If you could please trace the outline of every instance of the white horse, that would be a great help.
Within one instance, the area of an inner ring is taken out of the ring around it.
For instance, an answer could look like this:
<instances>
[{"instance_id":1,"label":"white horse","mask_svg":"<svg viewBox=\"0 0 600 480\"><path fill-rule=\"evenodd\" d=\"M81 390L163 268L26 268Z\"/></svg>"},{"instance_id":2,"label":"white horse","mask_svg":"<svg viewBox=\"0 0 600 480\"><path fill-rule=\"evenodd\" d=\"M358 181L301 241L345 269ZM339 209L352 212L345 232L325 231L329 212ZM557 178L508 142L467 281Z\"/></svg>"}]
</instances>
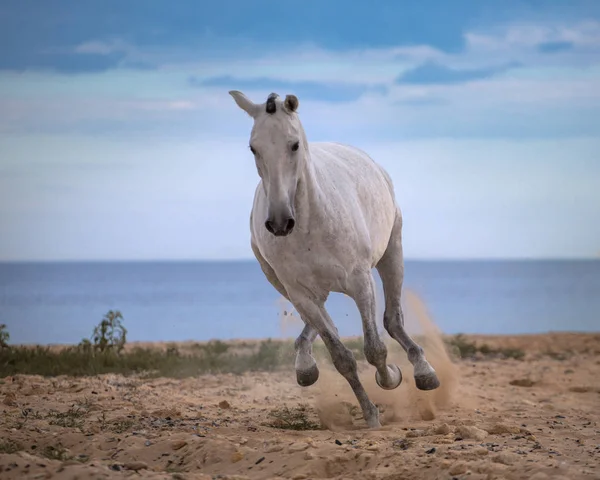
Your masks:
<instances>
[{"instance_id":1,"label":"white horse","mask_svg":"<svg viewBox=\"0 0 600 480\"><path fill-rule=\"evenodd\" d=\"M377 268L383 283L385 298L384 326L388 333L402 346L414 368L415 385L422 390L432 390L440 385L435 371L426 358L422 349L406 334L401 306L401 293L404 273L402 243L402 215L396 203L393 185L389 175L366 154L357 148L335 143L309 143L297 113L299 102L296 96L288 94L282 102L277 94L271 94L265 103L255 104L239 91L229 91L237 105L254 119L249 145L261 180L256 190L250 218L251 247L266 277L279 293L291 302L306 325L295 343L297 382L304 387L317 382L319 373L312 351L312 342L320 335L338 372L348 381L361 407L365 420L370 428L380 428L378 409L370 400L358 377L356 359L340 339L337 329L324 306L330 292L340 292L354 298L362 319L365 357L376 369L376 381L381 388L392 390L400 385L403 376L398 366L386 364L387 350L376 329L376 295L372 269Z\"/></svg>"}]
</instances>

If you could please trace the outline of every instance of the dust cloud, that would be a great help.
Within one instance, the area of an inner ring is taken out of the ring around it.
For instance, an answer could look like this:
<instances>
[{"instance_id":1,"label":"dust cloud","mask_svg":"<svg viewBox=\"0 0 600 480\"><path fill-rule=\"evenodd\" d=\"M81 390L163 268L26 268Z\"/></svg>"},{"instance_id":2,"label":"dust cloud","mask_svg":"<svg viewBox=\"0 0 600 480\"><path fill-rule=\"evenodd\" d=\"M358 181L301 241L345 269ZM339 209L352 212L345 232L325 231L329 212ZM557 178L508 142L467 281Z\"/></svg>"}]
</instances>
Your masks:
<instances>
[{"instance_id":1,"label":"dust cloud","mask_svg":"<svg viewBox=\"0 0 600 480\"><path fill-rule=\"evenodd\" d=\"M436 371L442 385L438 389L431 391L421 391L416 388L413 376L413 369L403 349L380 327L380 333L388 348L388 363L394 363L400 367L403 375L403 382L397 389L389 391L381 389L375 382L375 368L365 362L359 362L359 376L370 398L379 408L381 421L383 428L398 421L411 418L426 420L434 420L438 411L448 408L456 399L454 394L459 382L459 370L446 349L442 335L429 314L424 303L415 292L404 289L403 308L407 332L424 348L426 357ZM317 358L320 374L318 382L313 386L302 390L303 397L316 408L323 426L334 431L366 427L356 399L346 380L340 375L330 361ZM282 334L289 336L292 329L295 331L304 324L289 302L282 298L280 304L280 313ZM378 323L380 326L382 315L378 315Z\"/></svg>"}]
</instances>

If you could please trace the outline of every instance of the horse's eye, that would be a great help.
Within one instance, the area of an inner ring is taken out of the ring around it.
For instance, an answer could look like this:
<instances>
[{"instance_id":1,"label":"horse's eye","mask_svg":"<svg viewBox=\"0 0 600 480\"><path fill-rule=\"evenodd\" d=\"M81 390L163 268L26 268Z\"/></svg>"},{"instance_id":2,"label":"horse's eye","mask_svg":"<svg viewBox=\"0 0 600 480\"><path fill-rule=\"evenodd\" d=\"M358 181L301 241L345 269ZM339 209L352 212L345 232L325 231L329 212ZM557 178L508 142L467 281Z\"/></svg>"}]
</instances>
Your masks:
<instances>
[{"instance_id":1,"label":"horse's eye","mask_svg":"<svg viewBox=\"0 0 600 480\"><path fill-rule=\"evenodd\" d=\"M252 153L252 154L256 155L256 152L254 148L250 145L249 147Z\"/></svg>"},{"instance_id":2,"label":"horse's eye","mask_svg":"<svg viewBox=\"0 0 600 480\"><path fill-rule=\"evenodd\" d=\"M295 152L299 149L299 142L297 142L293 144L291 148L292 151Z\"/></svg>"}]
</instances>

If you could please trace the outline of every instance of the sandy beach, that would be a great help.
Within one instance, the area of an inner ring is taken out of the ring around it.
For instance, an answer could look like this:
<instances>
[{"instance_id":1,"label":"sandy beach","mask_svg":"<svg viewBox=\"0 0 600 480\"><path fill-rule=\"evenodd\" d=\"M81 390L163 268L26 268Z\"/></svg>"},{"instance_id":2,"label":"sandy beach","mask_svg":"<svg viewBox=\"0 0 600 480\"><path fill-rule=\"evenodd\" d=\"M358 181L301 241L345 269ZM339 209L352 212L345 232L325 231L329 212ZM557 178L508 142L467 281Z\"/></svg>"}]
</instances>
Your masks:
<instances>
[{"instance_id":1,"label":"sandy beach","mask_svg":"<svg viewBox=\"0 0 600 480\"><path fill-rule=\"evenodd\" d=\"M485 347L460 360L436 338L429 336L424 347L443 384L433 392L417 392L404 354L390 346L390 359L401 367L405 378L399 389L384 392L375 385L373 367L361 361L361 379L382 413L382 429L368 431L348 386L328 362L320 362L321 376L316 385L303 389L296 384L293 370L207 375L191 378L149 378L109 374L87 377L16 375L1 379L0 478L7 479L159 478L164 479L456 479L559 479L600 478L600 382L600 334L552 334L524 336L466 336L463 340ZM522 359L487 352L523 351Z\"/></svg>"}]
</instances>

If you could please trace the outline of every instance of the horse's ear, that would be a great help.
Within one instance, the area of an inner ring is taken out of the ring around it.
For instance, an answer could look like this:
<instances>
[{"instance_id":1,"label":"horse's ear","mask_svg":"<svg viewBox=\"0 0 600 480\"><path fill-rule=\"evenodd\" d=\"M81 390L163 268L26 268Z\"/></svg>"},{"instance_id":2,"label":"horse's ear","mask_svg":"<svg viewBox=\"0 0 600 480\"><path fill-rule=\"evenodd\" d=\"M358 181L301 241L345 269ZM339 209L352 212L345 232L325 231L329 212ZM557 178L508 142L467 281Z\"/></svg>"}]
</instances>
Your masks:
<instances>
[{"instance_id":1,"label":"horse's ear","mask_svg":"<svg viewBox=\"0 0 600 480\"><path fill-rule=\"evenodd\" d=\"M290 112L296 112L298 108L299 104L299 100L298 99L295 95L289 94L285 97L284 105L286 109Z\"/></svg>"},{"instance_id":2,"label":"horse's ear","mask_svg":"<svg viewBox=\"0 0 600 480\"><path fill-rule=\"evenodd\" d=\"M253 118L256 116L259 110L260 106L254 103L249 99L241 92L232 90L228 92L233 98L238 106Z\"/></svg>"}]
</instances>

